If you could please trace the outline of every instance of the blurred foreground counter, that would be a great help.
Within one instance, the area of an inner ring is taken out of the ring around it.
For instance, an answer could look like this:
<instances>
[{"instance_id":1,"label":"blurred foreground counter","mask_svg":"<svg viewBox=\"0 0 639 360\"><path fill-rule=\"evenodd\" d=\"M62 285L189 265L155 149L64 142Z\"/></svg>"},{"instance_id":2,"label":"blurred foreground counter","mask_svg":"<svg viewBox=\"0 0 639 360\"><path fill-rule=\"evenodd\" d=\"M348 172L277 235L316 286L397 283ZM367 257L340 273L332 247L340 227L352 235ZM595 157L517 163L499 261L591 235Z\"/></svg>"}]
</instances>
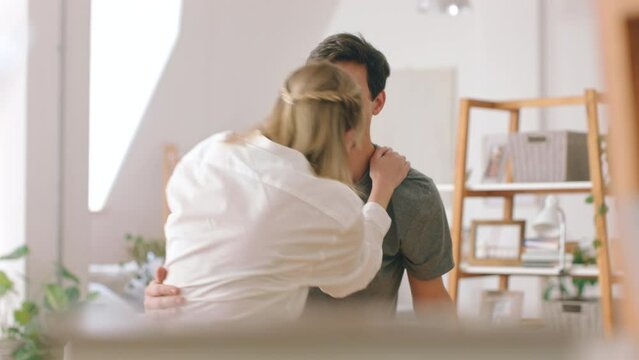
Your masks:
<instances>
[{"instance_id":1,"label":"blurred foreground counter","mask_svg":"<svg viewBox=\"0 0 639 360\"><path fill-rule=\"evenodd\" d=\"M477 326L449 327L430 324L419 324L413 319L398 319L384 323L363 323L359 321L328 321L324 319L308 320L294 324L262 325L189 326L179 325L173 321L150 320L140 315L129 316L125 319L114 320L115 316L104 314L88 318L79 331L70 336L71 340L66 348L65 359L79 360L110 359L160 360L169 359L358 359L554 359L638 359L632 354L637 354L626 342L577 339L554 333L547 333L538 329L489 328Z\"/></svg>"}]
</instances>

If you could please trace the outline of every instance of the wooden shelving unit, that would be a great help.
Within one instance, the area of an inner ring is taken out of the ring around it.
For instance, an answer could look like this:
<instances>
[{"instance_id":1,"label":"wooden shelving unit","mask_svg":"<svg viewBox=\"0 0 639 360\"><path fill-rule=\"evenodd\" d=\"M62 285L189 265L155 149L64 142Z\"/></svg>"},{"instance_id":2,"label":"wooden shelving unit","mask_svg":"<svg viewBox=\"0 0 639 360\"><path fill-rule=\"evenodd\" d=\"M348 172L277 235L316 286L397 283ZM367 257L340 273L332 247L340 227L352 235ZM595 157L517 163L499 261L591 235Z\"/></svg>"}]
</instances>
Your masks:
<instances>
[{"instance_id":1,"label":"wooden shelving unit","mask_svg":"<svg viewBox=\"0 0 639 360\"><path fill-rule=\"evenodd\" d=\"M460 103L453 205L453 222L451 228L454 258L457 265L449 274L449 293L455 302L457 298L460 278L493 275L500 276L500 289L507 289L509 277L513 275L532 276L558 276L558 269L549 269L514 267L483 267L462 265L461 249L464 206L465 200L470 197L499 197L504 199L503 220L512 220L516 194L592 193L594 214L597 214L605 199L606 191L602 172L599 124L597 108L599 102L603 101L603 96L592 89L587 89L582 96L530 99L511 101L489 101L473 99L462 99ZM588 153L591 182L539 183L512 183L512 175L509 170L505 184L466 184L466 171L471 110L474 108L489 109L508 112L510 116L509 133L519 132L521 109L529 107L550 107L567 105L582 106L586 109L588 129ZM572 276L589 277L598 277L601 290L601 298L602 314L605 334L610 335L613 330L612 286L607 226L605 216L595 216L596 237L601 241L597 256L597 268L572 268L568 271Z\"/></svg>"},{"instance_id":2,"label":"wooden shelving unit","mask_svg":"<svg viewBox=\"0 0 639 360\"><path fill-rule=\"evenodd\" d=\"M162 220L162 224L165 224L170 212L169 209L166 197L166 189L170 178L179 160L179 157L176 146L172 144L164 146L163 153L163 184L162 191L163 205Z\"/></svg>"},{"instance_id":3,"label":"wooden shelving unit","mask_svg":"<svg viewBox=\"0 0 639 360\"><path fill-rule=\"evenodd\" d=\"M624 277L623 324L628 332L634 335L635 341L639 344L639 277L629 275L639 273L639 264L635 258L639 250L639 243L637 239L639 228L637 217L639 206L639 3L635 0L599 0L601 40L609 98L610 118L610 146L612 162L613 193L618 195L622 218L627 217L626 221L622 223L621 260L624 271L628 276Z\"/></svg>"},{"instance_id":4,"label":"wooden shelving unit","mask_svg":"<svg viewBox=\"0 0 639 360\"><path fill-rule=\"evenodd\" d=\"M575 182L553 183L548 183L510 183L488 184L481 184L467 185L465 191L466 196L480 197L499 196L509 196L519 194L541 194L564 193L589 193L592 189L592 182Z\"/></svg>"},{"instance_id":5,"label":"wooden shelving unit","mask_svg":"<svg viewBox=\"0 0 639 360\"><path fill-rule=\"evenodd\" d=\"M466 264L462 262L461 266L461 271L464 277L471 277L475 275L486 275L531 276L558 276L561 270L557 267L548 268L544 267L507 266L475 266ZM599 271L596 266L579 266L575 265L565 270L568 276L591 278L592 277L598 277Z\"/></svg>"}]
</instances>

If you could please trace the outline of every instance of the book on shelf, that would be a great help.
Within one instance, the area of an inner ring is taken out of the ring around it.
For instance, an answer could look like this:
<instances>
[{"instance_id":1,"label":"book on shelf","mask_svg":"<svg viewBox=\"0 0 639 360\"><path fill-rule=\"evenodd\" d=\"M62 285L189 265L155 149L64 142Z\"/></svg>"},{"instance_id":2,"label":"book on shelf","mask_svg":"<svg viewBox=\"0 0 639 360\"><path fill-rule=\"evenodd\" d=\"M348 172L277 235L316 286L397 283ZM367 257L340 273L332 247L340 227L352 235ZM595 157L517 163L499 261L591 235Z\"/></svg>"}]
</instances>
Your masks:
<instances>
[{"instance_id":1,"label":"book on shelf","mask_svg":"<svg viewBox=\"0 0 639 360\"><path fill-rule=\"evenodd\" d=\"M526 248L523 252L521 256L522 266L539 267L550 267L558 265L560 256L558 249L530 249ZM573 259L573 255L569 253L565 254L565 263L568 264L572 263Z\"/></svg>"},{"instance_id":2,"label":"book on shelf","mask_svg":"<svg viewBox=\"0 0 639 360\"><path fill-rule=\"evenodd\" d=\"M556 238L527 238L524 242L524 249L540 249L559 250L559 240Z\"/></svg>"}]
</instances>

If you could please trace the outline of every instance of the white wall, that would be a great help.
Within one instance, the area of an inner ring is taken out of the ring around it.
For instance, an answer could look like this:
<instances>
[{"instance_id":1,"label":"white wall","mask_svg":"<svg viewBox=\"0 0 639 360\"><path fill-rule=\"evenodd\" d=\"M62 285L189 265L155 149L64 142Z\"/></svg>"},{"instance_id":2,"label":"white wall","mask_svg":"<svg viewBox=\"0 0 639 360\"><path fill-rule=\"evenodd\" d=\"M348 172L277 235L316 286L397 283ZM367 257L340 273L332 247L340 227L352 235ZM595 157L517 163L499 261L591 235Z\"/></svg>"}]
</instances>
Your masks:
<instances>
[{"instance_id":1,"label":"white wall","mask_svg":"<svg viewBox=\"0 0 639 360\"><path fill-rule=\"evenodd\" d=\"M556 1L544 0L544 52L543 94L549 96L582 95L585 88L594 88L599 91L604 91L602 75L596 7L595 0L566 0ZM585 204L585 196L578 195L574 196L563 196L560 201L567 213L568 239L592 239L594 235L593 210L591 205ZM585 107L564 107L560 108L548 109L544 115L544 123L548 129L571 129L587 132ZM606 119L603 112L601 119L605 129Z\"/></svg>"},{"instance_id":2,"label":"white wall","mask_svg":"<svg viewBox=\"0 0 639 360\"><path fill-rule=\"evenodd\" d=\"M64 77L62 102L63 106L62 118L63 122L62 130L64 147L61 167L63 188L61 228L60 261L78 276L82 282L86 282L90 260L89 256L91 247L90 236L90 215L86 205L88 203L89 95L90 2L85 0L66 0L67 12L65 17L64 44L66 50L64 62Z\"/></svg>"},{"instance_id":3,"label":"white wall","mask_svg":"<svg viewBox=\"0 0 639 360\"><path fill-rule=\"evenodd\" d=\"M60 43L60 1L43 2L29 1L30 38L31 42L28 61L26 144L26 240L31 249L27 264L27 271L32 278L34 292L36 284L51 280L46 276L53 273L55 263L58 259L59 203L61 196L59 185L59 140L60 106L59 102L60 72L60 61L57 50Z\"/></svg>"},{"instance_id":4,"label":"white wall","mask_svg":"<svg viewBox=\"0 0 639 360\"><path fill-rule=\"evenodd\" d=\"M25 156L23 165L26 171L24 209L24 240L32 250L27 261L26 273L29 278L29 287L35 296L39 296L43 284L55 279L54 265L58 262L63 263L84 281L88 268L89 227L87 203L88 151L88 19L89 3L82 0L66 0L67 12L63 11L61 1L35 1L28 1L30 44L27 63L25 142ZM64 47L64 56L60 50Z\"/></svg>"}]
</instances>

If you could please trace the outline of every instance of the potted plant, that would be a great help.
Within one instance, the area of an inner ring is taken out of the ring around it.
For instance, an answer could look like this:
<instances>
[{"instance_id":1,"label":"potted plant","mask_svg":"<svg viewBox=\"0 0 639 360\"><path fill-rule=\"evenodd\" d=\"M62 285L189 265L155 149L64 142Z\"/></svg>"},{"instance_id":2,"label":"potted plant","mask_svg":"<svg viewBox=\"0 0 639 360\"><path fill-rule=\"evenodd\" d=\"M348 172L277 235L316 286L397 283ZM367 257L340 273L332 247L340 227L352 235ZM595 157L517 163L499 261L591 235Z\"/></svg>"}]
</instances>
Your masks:
<instances>
[{"instance_id":1,"label":"potted plant","mask_svg":"<svg viewBox=\"0 0 639 360\"><path fill-rule=\"evenodd\" d=\"M125 240L128 246L129 253L137 265L137 270L133 275L132 279L126 285L126 291L137 303L142 304L144 297L144 290L149 282L154 279L156 269L164 263L165 251L165 241L156 239L147 239L141 235L134 236L127 233Z\"/></svg>"},{"instance_id":2,"label":"potted plant","mask_svg":"<svg viewBox=\"0 0 639 360\"><path fill-rule=\"evenodd\" d=\"M584 295L587 287L597 285L598 278L583 278L575 277L571 278L573 289L572 293L564 283L564 277L560 276L557 282L550 282L544 293L544 310L545 316L553 327L564 330L570 330L583 333L600 335L602 331L601 316L601 309L598 298L589 298ZM572 264L579 265L597 265L597 258L595 252L601 246L601 241L595 237L590 248L584 249L577 247L574 252ZM603 165L606 170L609 162L608 150L608 140L606 136L600 136L599 141L601 152L601 160ZM607 216L609 209L605 201L596 210L594 219ZM586 204L592 205L595 197L591 194L585 200ZM551 300L554 289L559 289L559 298ZM610 186L611 179L606 171L605 178L606 186Z\"/></svg>"},{"instance_id":3,"label":"potted plant","mask_svg":"<svg viewBox=\"0 0 639 360\"><path fill-rule=\"evenodd\" d=\"M565 282L568 277L560 276L555 282L549 282L544 292L543 312L547 322L553 330L568 331L575 334L586 335L600 335L602 331L600 303L598 298L585 297L585 291L588 286L595 286L597 283L597 278L591 278L571 277L572 287L568 287ZM588 249L577 248L573 254L573 264L584 265L596 265L596 258ZM553 296L558 289L559 297Z\"/></svg>"},{"instance_id":4,"label":"potted plant","mask_svg":"<svg viewBox=\"0 0 639 360\"><path fill-rule=\"evenodd\" d=\"M45 284L43 292L42 310L38 303L27 299L18 304L14 283L4 272L0 271L0 300L5 302L4 312L0 315L7 321L2 322L0 341L0 360L10 359L21 360L62 359L64 343L52 339L46 335L52 333L60 323L64 323L64 319L86 302L91 300L98 295L92 293L82 300L79 279L62 265L58 264L56 268L56 281ZM0 257L0 260L15 260L26 256L30 250L25 246L21 246L8 255ZM13 303L8 301L8 294L15 295Z\"/></svg>"},{"instance_id":5,"label":"potted plant","mask_svg":"<svg viewBox=\"0 0 639 360\"><path fill-rule=\"evenodd\" d=\"M19 304L18 293L15 288L15 283L7 273L0 270L0 360L10 359L12 355L22 344L18 336L15 335L14 312L19 313L18 320L23 320L23 308ZM0 261L12 261L20 259L28 254L28 248L22 245L7 255L0 256Z\"/></svg>"},{"instance_id":6,"label":"potted plant","mask_svg":"<svg viewBox=\"0 0 639 360\"><path fill-rule=\"evenodd\" d=\"M556 282L549 282L544 293L544 315L553 328L560 330L567 330L578 333L600 335L602 330L600 304L598 298L589 298L584 295L587 287L597 285L598 278L571 277L572 291L565 285L565 276L560 276ZM573 253L572 265L593 266L597 265L597 258L595 252L602 242L598 239L594 239L591 246L585 249L578 246ZM604 202L599 208L594 217L607 216L608 208ZM585 199L586 204L592 204L594 200L592 194ZM559 297L553 299L554 290L559 290Z\"/></svg>"}]
</instances>

